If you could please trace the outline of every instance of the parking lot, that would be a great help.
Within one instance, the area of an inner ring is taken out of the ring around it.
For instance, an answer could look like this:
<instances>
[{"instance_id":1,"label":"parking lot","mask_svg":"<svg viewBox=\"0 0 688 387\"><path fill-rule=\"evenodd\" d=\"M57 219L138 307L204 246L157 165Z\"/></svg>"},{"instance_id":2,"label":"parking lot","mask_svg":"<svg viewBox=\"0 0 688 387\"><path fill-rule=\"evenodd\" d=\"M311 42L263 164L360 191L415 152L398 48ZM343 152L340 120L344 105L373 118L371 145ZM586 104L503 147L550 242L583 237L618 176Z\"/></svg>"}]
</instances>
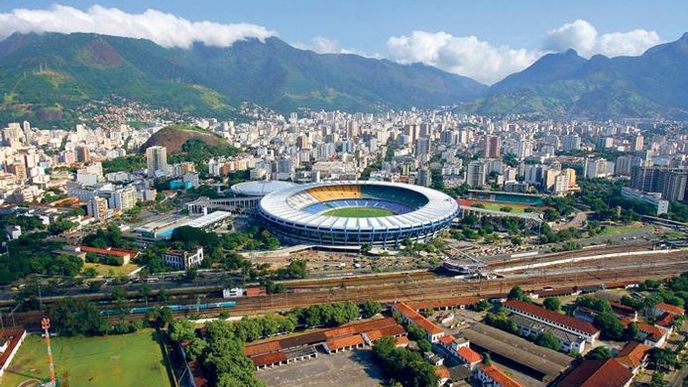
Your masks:
<instances>
[{"instance_id":1,"label":"parking lot","mask_svg":"<svg viewBox=\"0 0 688 387\"><path fill-rule=\"evenodd\" d=\"M260 370L256 375L269 386L297 387L306 386L343 386L360 387L377 386L385 380L381 371L374 363L372 357L374 352L369 348L350 351L346 351L331 355L321 353L318 358L294 363L276 368Z\"/></svg>"}]
</instances>

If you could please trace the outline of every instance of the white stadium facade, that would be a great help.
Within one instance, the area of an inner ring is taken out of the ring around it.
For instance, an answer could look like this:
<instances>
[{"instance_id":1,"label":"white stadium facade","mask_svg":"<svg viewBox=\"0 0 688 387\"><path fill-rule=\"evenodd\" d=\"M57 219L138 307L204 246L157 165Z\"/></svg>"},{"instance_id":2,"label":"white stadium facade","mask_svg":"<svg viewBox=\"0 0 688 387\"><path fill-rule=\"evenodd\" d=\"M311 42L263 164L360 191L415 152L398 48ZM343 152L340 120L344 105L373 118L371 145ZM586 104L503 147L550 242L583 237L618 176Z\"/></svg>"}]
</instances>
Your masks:
<instances>
[{"instance_id":1,"label":"white stadium facade","mask_svg":"<svg viewBox=\"0 0 688 387\"><path fill-rule=\"evenodd\" d=\"M427 242L436 237L439 232L449 227L458 213L459 207L457 202L449 196L436 190L420 186L398 183L370 181L340 181L299 185L271 192L261 199L257 209L260 216L270 230L285 240L294 243L313 244L327 246L353 246L365 244L387 248L397 248L406 239L416 242ZM349 209L346 215L332 215L332 210ZM359 216L370 213L374 216Z\"/></svg>"}]
</instances>

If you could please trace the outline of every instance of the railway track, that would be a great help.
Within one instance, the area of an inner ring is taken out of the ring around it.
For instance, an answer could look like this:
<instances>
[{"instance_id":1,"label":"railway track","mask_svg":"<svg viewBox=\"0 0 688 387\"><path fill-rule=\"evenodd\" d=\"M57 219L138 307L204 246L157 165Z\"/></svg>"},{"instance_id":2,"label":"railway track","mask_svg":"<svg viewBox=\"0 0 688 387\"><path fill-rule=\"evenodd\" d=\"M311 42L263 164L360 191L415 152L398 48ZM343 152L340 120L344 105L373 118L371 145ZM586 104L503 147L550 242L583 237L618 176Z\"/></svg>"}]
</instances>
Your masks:
<instances>
[{"instance_id":1,"label":"railway track","mask_svg":"<svg viewBox=\"0 0 688 387\"><path fill-rule=\"evenodd\" d=\"M290 292L250 298L239 298L235 307L224 310L231 314L250 315L276 311L281 311L323 303L347 301L362 302L368 300L376 300L381 302L406 301L508 292L516 284L527 290L538 290L546 286L558 287L594 285L623 281L638 281L650 278L666 278L688 270L687 252L677 251L668 254L609 258L602 261L587 261L574 264L555 265L534 270L516 271L503 278L459 280L427 271L382 274L317 280L303 280L286 283ZM38 323L44 312L35 311L15 314L13 322L5 317L5 325L15 324L32 326ZM177 317L195 315L203 317L215 316L223 310L216 309L211 311L175 313ZM592 249L584 252L586 256L596 254ZM126 319L139 319L141 315L131 315ZM620 247L611 251L629 251ZM214 302L207 298L203 302ZM609 248L603 252L609 254ZM120 320L114 316L113 321Z\"/></svg>"},{"instance_id":2,"label":"railway track","mask_svg":"<svg viewBox=\"0 0 688 387\"><path fill-rule=\"evenodd\" d=\"M611 246L603 246L577 250L562 252L542 254L519 258L488 262L485 266L486 269L492 269L523 264L535 263L541 261L547 261L571 258L577 258L601 254L609 254L634 251L651 251L652 244L647 243L642 244Z\"/></svg>"}]
</instances>

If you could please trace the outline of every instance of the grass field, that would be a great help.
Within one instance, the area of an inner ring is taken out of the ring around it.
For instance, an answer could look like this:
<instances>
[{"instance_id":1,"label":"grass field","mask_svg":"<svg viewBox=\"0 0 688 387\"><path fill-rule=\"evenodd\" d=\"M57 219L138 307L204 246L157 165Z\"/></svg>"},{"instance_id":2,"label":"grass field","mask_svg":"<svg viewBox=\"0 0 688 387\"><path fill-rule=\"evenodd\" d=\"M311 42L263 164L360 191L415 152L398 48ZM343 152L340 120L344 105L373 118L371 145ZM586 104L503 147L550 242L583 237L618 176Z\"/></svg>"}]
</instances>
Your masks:
<instances>
[{"instance_id":1,"label":"grass field","mask_svg":"<svg viewBox=\"0 0 688 387\"><path fill-rule=\"evenodd\" d=\"M139 266L134 264L128 264L120 266L114 266L97 263L86 262L83 267L86 268L92 267L97 271L98 275L110 276L114 276L127 275L135 270L139 268Z\"/></svg>"},{"instance_id":2,"label":"grass field","mask_svg":"<svg viewBox=\"0 0 688 387\"><path fill-rule=\"evenodd\" d=\"M644 226L640 224L630 224L632 225L614 226L606 226L602 231L600 235L605 236L617 236L632 233L644 231L648 231L652 229L652 226Z\"/></svg>"},{"instance_id":3,"label":"grass field","mask_svg":"<svg viewBox=\"0 0 688 387\"><path fill-rule=\"evenodd\" d=\"M529 206L520 204L511 203L495 202L484 201L482 202L478 202L484 205L485 209L496 211L501 211L501 208L508 207L512 208L512 213L523 213L525 208L533 206Z\"/></svg>"},{"instance_id":4,"label":"grass field","mask_svg":"<svg viewBox=\"0 0 688 387\"><path fill-rule=\"evenodd\" d=\"M51 341L55 367L59 385L72 387L87 386L107 387L112 386L169 386L170 384L160 347L154 337L155 331L151 329L144 329L132 334L100 337L56 337ZM28 335L4 376L0 377L0 387L14 387L26 380L35 379L47 380L49 377L45 342L37 335Z\"/></svg>"},{"instance_id":5,"label":"grass field","mask_svg":"<svg viewBox=\"0 0 688 387\"><path fill-rule=\"evenodd\" d=\"M396 215L391 211L386 209L374 207L345 207L343 208L338 208L327 211L321 214L326 216L343 217L353 218L374 217L380 217Z\"/></svg>"}]
</instances>

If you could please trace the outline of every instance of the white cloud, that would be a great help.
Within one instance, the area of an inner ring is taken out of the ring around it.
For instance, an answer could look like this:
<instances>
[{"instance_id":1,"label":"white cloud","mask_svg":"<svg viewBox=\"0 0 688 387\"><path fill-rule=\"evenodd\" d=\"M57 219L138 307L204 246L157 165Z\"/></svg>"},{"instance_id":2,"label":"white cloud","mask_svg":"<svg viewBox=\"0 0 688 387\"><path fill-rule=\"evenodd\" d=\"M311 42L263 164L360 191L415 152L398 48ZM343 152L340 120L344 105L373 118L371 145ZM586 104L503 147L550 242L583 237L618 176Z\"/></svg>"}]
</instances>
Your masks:
<instances>
[{"instance_id":1,"label":"white cloud","mask_svg":"<svg viewBox=\"0 0 688 387\"><path fill-rule=\"evenodd\" d=\"M541 48L531 49L522 48L518 49L507 46L497 46L473 36L457 37L445 32L413 31L410 36L402 36L390 37L386 44L386 56L401 63L410 63L421 62L454 73L466 76L488 84L493 83L514 72L523 70L546 53L564 51L570 48L577 50L582 55L588 57L597 54L609 56L632 55L640 55L647 49L662 42L658 34L654 31L638 29L627 32L615 32L600 35L595 27L587 21L580 19L547 32Z\"/></svg>"},{"instance_id":2,"label":"white cloud","mask_svg":"<svg viewBox=\"0 0 688 387\"><path fill-rule=\"evenodd\" d=\"M291 44L295 47L304 50L310 50L320 54L354 54L367 57L380 57L376 54L372 55L353 49L342 48L337 41L321 36L316 36L308 43L297 42Z\"/></svg>"},{"instance_id":3,"label":"white cloud","mask_svg":"<svg viewBox=\"0 0 688 387\"><path fill-rule=\"evenodd\" d=\"M16 32L25 33L59 32L63 33L84 32L136 38L149 39L164 47L174 47L189 48L194 42L203 43L210 46L227 47L237 41L252 38L263 40L271 36L276 36L275 32L258 25L244 23L224 24L205 21L193 22L168 13L150 9L140 14L131 14L115 8L106 8L96 4L84 11L68 6L56 5L46 9L16 9L6 13L0 13L0 40Z\"/></svg>"},{"instance_id":4,"label":"white cloud","mask_svg":"<svg viewBox=\"0 0 688 387\"><path fill-rule=\"evenodd\" d=\"M641 29L637 29L627 32L616 32L599 35L597 29L587 21L579 19L573 22L547 32L543 46L546 50L561 51L571 48L576 49L582 56L589 56L600 54L612 57L623 55L639 55L649 48L662 42L657 32Z\"/></svg>"},{"instance_id":5,"label":"white cloud","mask_svg":"<svg viewBox=\"0 0 688 387\"><path fill-rule=\"evenodd\" d=\"M486 83L493 83L513 72L521 70L535 61L541 54L523 49L513 49L506 46L495 46L474 36L462 37L455 37L445 32L435 32L415 31L409 36L391 37L387 42L386 47L390 58L401 63L409 63L420 62L437 67L450 72L467 76Z\"/></svg>"},{"instance_id":6,"label":"white cloud","mask_svg":"<svg viewBox=\"0 0 688 387\"><path fill-rule=\"evenodd\" d=\"M297 42L291 44L295 47L304 50L310 50L320 54L335 53L342 53L347 51L342 49L341 49L337 41L327 38L320 36L316 36L308 43Z\"/></svg>"}]
</instances>

